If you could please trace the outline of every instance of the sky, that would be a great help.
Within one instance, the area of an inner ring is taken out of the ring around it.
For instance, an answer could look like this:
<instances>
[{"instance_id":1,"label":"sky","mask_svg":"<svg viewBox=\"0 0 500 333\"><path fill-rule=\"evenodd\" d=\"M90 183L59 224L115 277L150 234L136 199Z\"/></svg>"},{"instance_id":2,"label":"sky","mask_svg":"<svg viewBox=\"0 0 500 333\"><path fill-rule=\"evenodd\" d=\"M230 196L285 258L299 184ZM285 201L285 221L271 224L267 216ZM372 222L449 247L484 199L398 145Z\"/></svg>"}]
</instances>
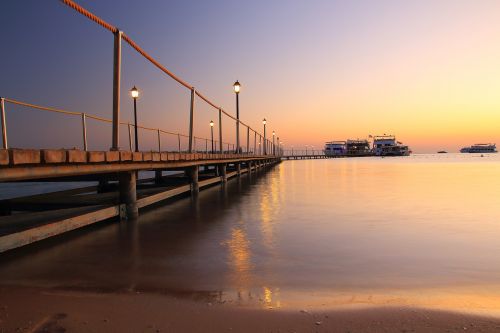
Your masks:
<instances>
[{"instance_id":1,"label":"sky","mask_svg":"<svg viewBox=\"0 0 500 333\"><path fill-rule=\"evenodd\" d=\"M162 64L231 114L235 115L235 97L231 86L236 79L241 83L240 104L240 119L262 132L262 119L266 117L268 134L275 130L286 149L312 146L321 150L325 141L364 138L370 135L393 134L417 153L434 152L438 150L458 151L461 147L477 143L500 141L500 0L481 0L399 1L393 0L233 1L101 1L79 0L79 4L122 30ZM56 0L7 0L2 3L0 73L0 96L36 104L112 118L112 82L113 34ZM138 102L139 124L187 135L189 116L189 91L160 71L124 42L122 64L121 117L124 122L132 121L132 101L127 92L134 85L140 88L141 96ZM46 113L6 103L9 143L10 147L82 147L81 120L77 117ZM195 106L195 136L210 139L210 120L218 121L217 111L198 99ZM88 120L89 149L108 149L111 145L111 127L106 123ZM157 145L155 131L142 131L140 135L141 149L155 149ZM235 143L234 122L223 119L223 140ZM164 135L161 146L169 148L177 144L176 135ZM128 130L122 125L120 144L125 150L128 146ZM242 129L242 142L246 145L246 129ZM200 138L197 143L200 150L204 144Z\"/></svg>"}]
</instances>

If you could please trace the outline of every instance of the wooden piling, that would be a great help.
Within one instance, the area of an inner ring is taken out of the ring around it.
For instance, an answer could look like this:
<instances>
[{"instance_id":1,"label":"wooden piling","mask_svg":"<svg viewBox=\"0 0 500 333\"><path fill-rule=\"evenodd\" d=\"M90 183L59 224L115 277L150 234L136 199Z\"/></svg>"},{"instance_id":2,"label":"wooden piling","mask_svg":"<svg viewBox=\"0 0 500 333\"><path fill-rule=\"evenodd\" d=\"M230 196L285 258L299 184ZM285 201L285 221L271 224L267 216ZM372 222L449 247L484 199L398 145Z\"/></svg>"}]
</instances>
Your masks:
<instances>
[{"instance_id":1,"label":"wooden piling","mask_svg":"<svg viewBox=\"0 0 500 333\"><path fill-rule=\"evenodd\" d=\"M136 188L136 171L130 172L124 172L119 174L119 185L120 199L120 203L125 205L125 217L128 219L136 219L138 216L137 195Z\"/></svg>"},{"instance_id":2,"label":"wooden piling","mask_svg":"<svg viewBox=\"0 0 500 333\"><path fill-rule=\"evenodd\" d=\"M188 176L189 175L191 191L192 194L195 195L199 193L199 171L198 166L192 166L194 167L190 167L187 171Z\"/></svg>"},{"instance_id":3,"label":"wooden piling","mask_svg":"<svg viewBox=\"0 0 500 333\"><path fill-rule=\"evenodd\" d=\"M226 168L226 164L218 164L219 174L221 178L221 182L223 183L227 182L227 175Z\"/></svg>"}]
</instances>

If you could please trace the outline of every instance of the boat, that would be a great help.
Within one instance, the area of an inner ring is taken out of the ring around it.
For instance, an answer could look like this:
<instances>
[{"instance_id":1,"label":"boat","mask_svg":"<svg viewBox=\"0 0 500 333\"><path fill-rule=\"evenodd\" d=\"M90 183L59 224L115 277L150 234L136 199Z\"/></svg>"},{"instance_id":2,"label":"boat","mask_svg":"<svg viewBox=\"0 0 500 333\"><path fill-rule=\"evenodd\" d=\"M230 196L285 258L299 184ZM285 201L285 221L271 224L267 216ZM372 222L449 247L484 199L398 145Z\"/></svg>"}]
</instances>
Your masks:
<instances>
[{"instance_id":1,"label":"boat","mask_svg":"<svg viewBox=\"0 0 500 333\"><path fill-rule=\"evenodd\" d=\"M377 156L410 156L410 151L408 146L404 145L400 142L396 141L396 137L393 135L384 135L378 136L373 136L373 154Z\"/></svg>"},{"instance_id":2,"label":"boat","mask_svg":"<svg viewBox=\"0 0 500 333\"><path fill-rule=\"evenodd\" d=\"M488 143L486 144L475 144L469 147L465 147L460 150L461 153L497 153L496 144Z\"/></svg>"},{"instance_id":3,"label":"boat","mask_svg":"<svg viewBox=\"0 0 500 333\"><path fill-rule=\"evenodd\" d=\"M346 145L346 141L331 141L325 143L325 155L328 156L342 156L346 155L346 150L347 152Z\"/></svg>"},{"instance_id":4,"label":"boat","mask_svg":"<svg viewBox=\"0 0 500 333\"><path fill-rule=\"evenodd\" d=\"M441 150L443 151L439 151L436 153L441 154L447 153L447 151L445 151Z\"/></svg>"},{"instance_id":5,"label":"boat","mask_svg":"<svg viewBox=\"0 0 500 333\"><path fill-rule=\"evenodd\" d=\"M357 140L349 139L346 143L346 155L349 156L371 156L372 154L368 140L363 140L355 139Z\"/></svg>"}]
</instances>

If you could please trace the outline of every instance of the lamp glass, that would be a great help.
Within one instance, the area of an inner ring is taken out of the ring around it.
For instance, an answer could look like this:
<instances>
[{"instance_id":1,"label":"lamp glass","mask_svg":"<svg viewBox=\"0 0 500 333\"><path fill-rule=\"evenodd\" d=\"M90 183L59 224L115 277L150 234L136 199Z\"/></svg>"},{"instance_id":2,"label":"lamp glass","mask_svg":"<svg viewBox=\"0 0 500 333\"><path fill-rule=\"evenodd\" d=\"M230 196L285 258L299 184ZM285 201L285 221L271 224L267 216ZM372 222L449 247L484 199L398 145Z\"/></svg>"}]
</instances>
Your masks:
<instances>
[{"instance_id":1,"label":"lamp glass","mask_svg":"<svg viewBox=\"0 0 500 333\"><path fill-rule=\"evenodd\" d=\"M139 97L139 93L138 89L134 86L130 91L131 97L135 99Z\"/></svg>"},{"instance_id":2,"label":"lamp glass","mask_svg":"<svg viewBox=\"0 0 500 333\"><path fill-rule=\"evenodd\" d=\"M239 82L237 80L233 85L234 91L235 93L239 93L241 88L241 86Z\"/></svg>"},{"instance_id":3,"label":"lamp glass","mask_svg":"<svg viewBox=\"0 0 500 333\"><path fill-rule=\"evenodd\" d=\"M214 122L212 121L210 121L210 126L213 127L214 126Z\"/></svg>"}]
</instances>

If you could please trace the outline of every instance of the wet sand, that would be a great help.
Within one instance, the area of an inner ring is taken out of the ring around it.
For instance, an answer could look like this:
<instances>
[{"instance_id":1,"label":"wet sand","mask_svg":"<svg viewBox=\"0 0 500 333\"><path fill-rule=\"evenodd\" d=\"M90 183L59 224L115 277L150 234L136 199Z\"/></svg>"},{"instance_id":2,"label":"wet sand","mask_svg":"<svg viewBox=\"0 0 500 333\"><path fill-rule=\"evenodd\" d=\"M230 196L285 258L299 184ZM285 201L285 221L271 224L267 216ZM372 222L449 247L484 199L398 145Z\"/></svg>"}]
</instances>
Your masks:
<instances>
[{"instance_id":1,"label":"wet sand","mask_svg":"<svg viewBox=\"0 0 500 333\"><path fill-rule=\"evenodd\" d=\"M500 332L500 318L453 312L438 311L421 308L388 306L363 308L323 309L319 308L295 310L277 309L259 309L224 303L191 300L172 296L142 293L103 293L10 287L1 287L0 292L0 332L461 332L465 331L480 332Z\"/></svg>"}]
</instances>

